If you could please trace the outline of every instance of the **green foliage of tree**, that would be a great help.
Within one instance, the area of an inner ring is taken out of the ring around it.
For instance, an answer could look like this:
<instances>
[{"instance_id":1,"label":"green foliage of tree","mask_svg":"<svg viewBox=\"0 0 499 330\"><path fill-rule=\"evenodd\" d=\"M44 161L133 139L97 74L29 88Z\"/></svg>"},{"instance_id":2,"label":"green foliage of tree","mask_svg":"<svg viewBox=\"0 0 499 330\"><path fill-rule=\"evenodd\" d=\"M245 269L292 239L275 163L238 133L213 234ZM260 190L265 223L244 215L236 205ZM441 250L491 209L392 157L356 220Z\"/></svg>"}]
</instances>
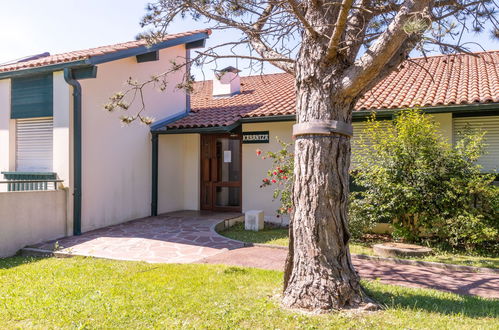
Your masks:
<instances>
[{"instance_id":1,"label":"green foliage of tree","mask_svg":"<svg viewBox=\"0 0 499 330\"><path fill-rule=\"evenodd\" d=\"M398 114L391 125L387 126L376 120L375 115L370 118L365 135L361 137L359 145L360 151L353 156L357 167L353 174L355 183L364 189L353 194L350 210L351 223L359 227L368 226L378 222L392 222L395 228L394 235L412 241L431 239L448 242L452 245L471 249L482 242L497 240L499 236L499 221L498 216L499 187L492 185L495 175L481 173L481 166L475 163L483 153L484 145L484 132L467 130L459 135L458 141L454 147L440 135L438 126L429 116L416 109L409 109Z\"/></svg>"}]
</instances>

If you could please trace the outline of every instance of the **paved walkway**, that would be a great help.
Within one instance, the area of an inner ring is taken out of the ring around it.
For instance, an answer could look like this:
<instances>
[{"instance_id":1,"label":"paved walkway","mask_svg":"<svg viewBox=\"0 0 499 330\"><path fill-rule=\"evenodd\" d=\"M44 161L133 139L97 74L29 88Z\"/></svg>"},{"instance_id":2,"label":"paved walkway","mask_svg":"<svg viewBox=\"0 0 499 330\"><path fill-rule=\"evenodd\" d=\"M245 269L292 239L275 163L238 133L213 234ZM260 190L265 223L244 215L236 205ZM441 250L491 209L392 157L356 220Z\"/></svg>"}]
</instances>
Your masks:
<instances>
[{"instance_id":1,"label":"paved walkway","mask_svg":"<svg viewBox=\"0 0 499 330\"><path fill-rule=\"evenodd\" d=\"M217 234L214 229L215 225L225 220L241 216L237 213L221 213L190 211L179 211L158 216L141 219L88 232L81 235L58 240L59 252L69 254L121 260L142 261L157 263L203 263L245 266L282 271L287 250L264 247L246 247L240 242L225 238ZM362 278L373 279L380 278L381 282L411 287L432 288L456 293L476 295L492 298L499 298L499 274L493 274L451 271L437 268L403 265L377 261L363 260L353 257L353 263ZM35 245L34 247L43 250L53 250L55 241Z\"/></svg>"},{"instance_id":2,"label":"paved walkway","mask_svg":"<svg viewBox=\"0 0 499 330\"><path fill-rule=\"evenodd\" d=\"M79 236L74 236L56 240L59 248L58 253L120 260L143 261L154 263L191 263L232 249L244 247L242 243L222 237L214 231L214 226L224 220L242 216L238 213L222 213L191 211L179 211L158 216L145 218L87 232ZM45 250L52 250L56 241L52 241L32 246L35 248Z\"/></svg>"},{"instance_id":3,"label":"paved walkway","mask_svg":"<svg viewBox=\"0 0 499 330\"><path fill-rule=\"evenodd\" d=\"M461 294L475 295L490 298L499 298L499 274L452 271L438 268L396 264L387 262L366 260L353 257L353 263L361 278L374 280L379 279L383 283L419 288L431 288ZM247 247L229 251L204 259L200 263L219 264L252 267L274 270L283 270L287 250L263 247Z\"/></svg>"}]
</instances>

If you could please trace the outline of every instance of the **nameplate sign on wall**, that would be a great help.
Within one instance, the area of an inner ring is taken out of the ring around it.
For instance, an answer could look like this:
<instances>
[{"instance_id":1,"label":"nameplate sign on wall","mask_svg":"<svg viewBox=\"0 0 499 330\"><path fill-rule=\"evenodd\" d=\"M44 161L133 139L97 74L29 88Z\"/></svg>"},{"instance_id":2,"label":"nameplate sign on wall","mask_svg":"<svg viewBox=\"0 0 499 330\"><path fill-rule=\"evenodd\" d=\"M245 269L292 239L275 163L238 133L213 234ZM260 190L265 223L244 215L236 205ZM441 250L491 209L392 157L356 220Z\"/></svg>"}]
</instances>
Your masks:
<instances>
[{"instance_id":1,"label":"nameplate sign on wall","mask_svg":"<svg viewBox=\"0 0 499 330\"><path fill-rule=\"evenodd\" d=\"M253 132L243 132L243 140L242 142L246 144L257 143L269 143L269 131L257 131Z\"/></svg>"}]
</instances>

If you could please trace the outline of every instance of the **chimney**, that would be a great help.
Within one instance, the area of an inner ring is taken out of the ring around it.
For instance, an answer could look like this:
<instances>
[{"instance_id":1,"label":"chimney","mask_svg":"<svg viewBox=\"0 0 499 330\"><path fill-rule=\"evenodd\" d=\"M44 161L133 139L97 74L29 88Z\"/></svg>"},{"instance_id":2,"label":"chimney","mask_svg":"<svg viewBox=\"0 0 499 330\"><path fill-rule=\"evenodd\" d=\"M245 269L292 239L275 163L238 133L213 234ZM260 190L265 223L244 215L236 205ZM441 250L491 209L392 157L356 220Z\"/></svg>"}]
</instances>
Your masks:
<instances>
[{"instance_id":1,"label":"chimney","mask_svg":"<svg viewBox=\"0 0 499 330\"><path fill-rule=\"evenodd\" d=\"M230 66L221 70L215 70L215 78L213 81L213 97L217 98L222 97L229 97L240 93L241 84L240 83L239 70L231 66Z\"/></svg>"}]
</instances>

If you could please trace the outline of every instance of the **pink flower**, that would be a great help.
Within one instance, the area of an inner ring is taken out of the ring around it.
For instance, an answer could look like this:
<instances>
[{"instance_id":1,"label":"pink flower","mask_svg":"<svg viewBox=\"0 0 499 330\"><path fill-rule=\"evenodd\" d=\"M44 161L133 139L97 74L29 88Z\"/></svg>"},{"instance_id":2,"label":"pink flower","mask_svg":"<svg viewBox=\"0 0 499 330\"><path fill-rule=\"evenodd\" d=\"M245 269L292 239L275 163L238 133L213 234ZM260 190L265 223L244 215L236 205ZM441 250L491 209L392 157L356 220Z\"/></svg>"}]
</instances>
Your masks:
<instances>
[{"instance_id":1,"label":"pink flower","mask_svg":"<svg viewBox=\"0 0 499 330\"><path fill-rule=\"evenodd\" d=\"M283 176L282 179L287 180L288 177L287 176Z\"/></svg>"},{"instance_id":2,"label":"pink flower","mask_svg":"<svg viewBox=\"0 0 499 330\"><path fill-rule=\"evenodd\" d=\"M276 183L277 181L274 179L272 179L272 183Z\"/></svg>"}]
</instances>

